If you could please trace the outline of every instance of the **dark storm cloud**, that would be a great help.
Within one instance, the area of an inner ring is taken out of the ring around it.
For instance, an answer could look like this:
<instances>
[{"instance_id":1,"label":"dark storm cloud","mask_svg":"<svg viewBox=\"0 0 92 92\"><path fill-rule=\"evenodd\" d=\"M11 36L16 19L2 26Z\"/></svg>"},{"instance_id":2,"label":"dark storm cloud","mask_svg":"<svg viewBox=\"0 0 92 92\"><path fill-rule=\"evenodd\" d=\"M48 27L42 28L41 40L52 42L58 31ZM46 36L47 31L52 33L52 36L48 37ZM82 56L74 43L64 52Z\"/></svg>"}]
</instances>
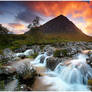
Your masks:
<instances>
[{"instance_id":1,"label":"dark storm cloud","mask_svg":"<svg viewBox=\"0 0 92 92\"><path fill-rule=\"evenodd\" d=\"M33 19L37 16L38 16L36 12L34 12L31 10L25 9L25 10L17 14L16 19L19 20L23 21L27 23L31 23Z\"/></svg>"},{"instance_id":2,"label":"dark storm cloud","mask_svg":"<svg viewBox=\"0 0 92 92\"><path fill-rule=\"evenodd\" d=\"M0 10L0 15L3 14L2 10L1 12Z\"/></svg>"}]
</instances>

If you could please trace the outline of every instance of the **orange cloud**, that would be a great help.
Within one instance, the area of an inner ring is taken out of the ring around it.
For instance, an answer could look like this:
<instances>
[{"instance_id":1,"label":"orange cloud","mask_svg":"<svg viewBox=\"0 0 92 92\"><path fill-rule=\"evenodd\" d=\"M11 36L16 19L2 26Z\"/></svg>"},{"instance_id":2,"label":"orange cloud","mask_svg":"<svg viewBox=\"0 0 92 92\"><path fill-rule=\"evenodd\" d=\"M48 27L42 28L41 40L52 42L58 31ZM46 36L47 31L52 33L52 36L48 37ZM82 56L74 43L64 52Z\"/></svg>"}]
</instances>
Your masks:
<instances>
[{"instance_id":1,"label":"orange cloud","mask_svg":"<svg viewBox=\"0 0 92 92\"><path fill-rule=\"evenodd\" d=\"M28 3L30 2L26 3L28 7L28 8L32 8L36 11L37 11L46 16L52 16L54 17L59 15L62 14L66 16L68 16L70 14L72 15L72 19L75 18L73 19L77 18L76 19L80 17L82 17L86 23L87 24L83 24L83 25L87 25L81 28L81 26L78 26L78 27L84 31L84 32L88 34L92 34L92 26L91 28L92 22L91 24L92 20L92 1L88 2L80 1L40 1L38 2L34 2ZM80 19L79 22L81 23ZM81 24L76 24L79 25ZM84 30L82 29L86 29Z\"/></svg>"},{"instance_id":2,"label":"orange cloud","mask_svg":"<svg viewBox=\"0 0 92 92\"><path fill-rule=\"evenodd\" d=\"M24 30L26 28L24 24L21 24L12 23L8 24L8 25L17 30Z\"/></svg>"},{"instance_id":3,"label":"orange cloud","mask_svg":"<svg viewBox=\"0 0 92 92\"><path fill-rule=\"evenodd\" d=\"M11 23L7 24L3 24L3 26L4 26L10 30L11 31L18 34L23 34L26 30L27 32L27 27L23 24L18 23L20 24L14 23Z\"/></svg>"}]
</instances>

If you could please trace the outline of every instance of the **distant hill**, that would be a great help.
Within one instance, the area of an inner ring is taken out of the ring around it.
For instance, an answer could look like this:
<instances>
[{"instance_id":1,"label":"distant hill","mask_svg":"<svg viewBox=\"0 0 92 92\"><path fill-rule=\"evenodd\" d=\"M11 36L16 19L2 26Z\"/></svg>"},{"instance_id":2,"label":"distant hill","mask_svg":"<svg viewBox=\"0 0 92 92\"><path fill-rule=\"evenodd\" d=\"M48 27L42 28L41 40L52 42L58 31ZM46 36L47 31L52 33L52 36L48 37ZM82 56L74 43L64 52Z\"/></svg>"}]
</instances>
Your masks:
<instances>
[{"instance_id":1,"label":"distant hill","mask_svg":"<svg viewBox=\"0 0 92 92\"><path fill-rule=\"evenodd\" d=\"M3 24L0 24L0 34L8 34L9 32L10 31L6 28L1 25Z\"/></svg>"},{"instance_id":2,"label":"distant hill","mask_svg":"<svg viewBox=\"0 0 92 92\"><path fill-rule=\"evenodd\" d=\"M76 37L81 37L82 39L86 38L87 39L91 39L92 37L90 37L86 35L77 27L76 26L75 24L66 17L62 15L58 16L44 24L40 27L39 28L42 33L50 35L49 34L53 35L51 34L58 35L62 35L60 36L64 35L68 37L71 37L69 36L73 37L78 38ZM30 33L31 30L25 33L26 34L30 34L31 32Z\"/></svg>"}]
</instances>

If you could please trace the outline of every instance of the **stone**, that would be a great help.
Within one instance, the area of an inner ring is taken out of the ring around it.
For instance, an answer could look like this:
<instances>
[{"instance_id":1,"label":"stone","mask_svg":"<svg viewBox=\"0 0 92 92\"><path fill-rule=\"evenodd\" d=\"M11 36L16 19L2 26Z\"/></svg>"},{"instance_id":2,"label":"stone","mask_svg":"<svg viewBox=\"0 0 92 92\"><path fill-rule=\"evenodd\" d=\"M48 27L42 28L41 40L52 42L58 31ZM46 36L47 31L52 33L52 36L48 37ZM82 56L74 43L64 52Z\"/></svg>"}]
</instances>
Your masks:
<instances>
[{"instance_id":1,"label":"stone","mask_svg":"<svg viewBox=\"0 0 92 92\"><path fill-rule=\"evenodd\" d=\"M61 61L60 59L52 57L51 57L47 59L46 67L51 70L53 71L56 67Z\"/></svg>"},{"instance_id":2,"label":"stone","mask_svg":"<svg viewBox=\"0 0 92 92\"><path fill-rule=\"evenodd\" d=\"M4 49L3 52L4 56L12 56L14 54L13 51L8 48Z\"/></svg>"},{"instance_id":3,"label":"stone","mask_svg":"<svg viewBox=\"0 0 92 92\"><path fill-rule=\"evenodd\" d=\"M16 72L16 69L11 66L2 66L0 70L1 70L0 74L3 74L8 75L12 74Z\"/></svg>"},{"instance_id":4,"label":"stone","mask_svg":"<svg viewBox=\"0 0 92 92\"><path fill-rule=\"evenodd\" d=\"M4 57L3 55L0 55L0 61L2 61Z\"/></svg>"},{"instance_id":5,"label":"stone","mask_svg":"<svg viewBox=\"0 0 92 92\"><path fill-rule=\"evenodd\" d=\"M42 56L40 59L40 63L43 63L45 58L45 56Z\"/></svg>"},{"instance_id":6,"label":"stone","mask_svg":"<svg viewBox=\"0 0 92 92\"><path fill-rule=\"evenodd\" d=\"M53 55L53 54L56 49L56 48L49 46L51 45L46 45L43 49L44 52L48 52L47 53L48 56Z\"/></svg>"},{"instance_id":7,"label":"stone","mask_svg":"<svg viewBox=\"0 0 92 92\"><path fill-rule=\"evenodd\" d=\"M89 64L92 68L92 56L86 59L87 64Z\"/></svg>"},{"instance_id":8,"label":"stone","mask_svg":"<svg viewBox=\"0 0 92 92\"><path fill-rule=\"evenodd\" d=\"M32 46L33 51L34 49L34 53L40 53L41 51L40 46L36 45L34 45L35 46Z\"/></svg>"}]
</instances>

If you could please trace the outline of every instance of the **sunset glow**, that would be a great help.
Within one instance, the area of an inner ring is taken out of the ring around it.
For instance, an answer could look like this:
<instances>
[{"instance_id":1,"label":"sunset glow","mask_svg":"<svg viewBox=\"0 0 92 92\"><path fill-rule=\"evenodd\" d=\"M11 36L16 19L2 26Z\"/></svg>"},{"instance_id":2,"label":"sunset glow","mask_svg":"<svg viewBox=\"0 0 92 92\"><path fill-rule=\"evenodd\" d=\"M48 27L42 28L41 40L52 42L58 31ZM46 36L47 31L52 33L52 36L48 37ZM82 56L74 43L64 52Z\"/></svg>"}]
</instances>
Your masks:
<instances>
[{"instance_id":1,"label":"sunset glow","mask_svg":"<svg viewBox=\"0 0 92 92\"><path fill-rule=\"evenodd\" d=\"M92 23L92 1L89 2L85 1L41 1L37 2L37 1L32 2L34 1L31 1L27 2L0 2L0 23L6 24L6 25L11 27L19 31L17 32L20 33L25 33L23 32L27 31L26 25L28 25L33 20L35 16L39 16L41 17L41 21L40 24L41 24L45 21L47 22L49 20L57 16L62 14L63 15L67 17L77 26L85 33L92 36L92 25L91 27ZM17 33L16 31L15 33ZM49 18L50 16L50 19ZM12 30L13 32L13 29Z\"/></svg>"}]
</instances>

